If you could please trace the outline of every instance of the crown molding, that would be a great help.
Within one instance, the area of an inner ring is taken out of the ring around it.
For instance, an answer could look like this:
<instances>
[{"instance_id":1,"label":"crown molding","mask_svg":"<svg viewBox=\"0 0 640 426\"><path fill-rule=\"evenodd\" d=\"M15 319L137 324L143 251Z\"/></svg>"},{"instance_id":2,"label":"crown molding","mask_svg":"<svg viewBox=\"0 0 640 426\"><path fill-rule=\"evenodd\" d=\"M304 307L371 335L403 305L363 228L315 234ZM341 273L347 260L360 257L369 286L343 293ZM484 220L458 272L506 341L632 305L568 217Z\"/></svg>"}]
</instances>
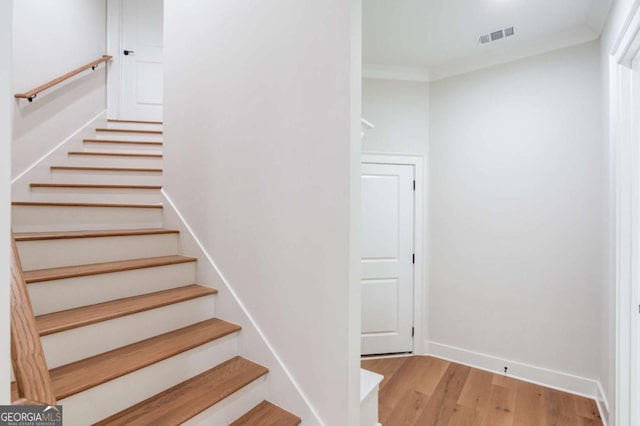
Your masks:
<instances>
[{"instance_id":1,"label":"crown molding","mask_svg":"<svg viewBox=\"0 0 640 426\"><path fill-rule=\"evenodd\" d=\"M596 40L600 36L589 25L585 24L567 30L535 39L509 43L498 48L486 49L476 54L441 64L434 65L429 68L410 67L375 64L362 64L362 77L368 79L426 82L432 82L493 67L499 65L543 54ZM635 0L635 4L640 4L640 0Z\"/></svg>"},{"instance_id":2,"label":"crown molding","mask_svg":"<svg viewBox=\"0 0 640 426\"><path fill-rule=\"evenodd\" d=\"M481 53L446 63L435 65L430 68L430 81L436 81L468 73L490 68L499 65L518 61L524 59L537 56L558 50L590 42L599 38L597 34L586 24L561 32L535 39L506 44L499 49L487 50Z\"/></svg>"}]
</instances>

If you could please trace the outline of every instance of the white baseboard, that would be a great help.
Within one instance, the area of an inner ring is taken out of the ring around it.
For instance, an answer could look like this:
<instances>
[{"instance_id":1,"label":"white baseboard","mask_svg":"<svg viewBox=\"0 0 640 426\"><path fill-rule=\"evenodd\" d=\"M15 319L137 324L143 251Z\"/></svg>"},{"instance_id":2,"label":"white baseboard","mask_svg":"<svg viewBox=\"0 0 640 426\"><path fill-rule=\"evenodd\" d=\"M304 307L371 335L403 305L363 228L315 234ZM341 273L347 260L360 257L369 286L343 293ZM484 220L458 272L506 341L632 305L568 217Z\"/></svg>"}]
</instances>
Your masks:
<instances>
[{"instance_id":1,"label":"white baseboard","mask_svg":"<svg viewBox=\"0 0 640 426\"><path fill-rule=\"evenodd\" d=\"M432 356L476 368L499 374L504 374L504 367L508 367L508 376L521 380L569 393L594 399L598 402L598 406L608 406L600 385L598 381L523 363L503 359L493 356L470 351L434 342L425 342L426 354ZM608 418L608 410L606 418Z\"/></svg>"},{"instance_id":2,"label":"white baseboard","mask_svg":"<svg viewBox=\"0 0 640 426\"><path fill-rule=\"evenodd\" d=\"M603 422L604 426L610 425L610 417L609 404L608 399L602 387L600 382L598 382L596 403L597 403L600 415Z\"/></svg>"}]
</instances>

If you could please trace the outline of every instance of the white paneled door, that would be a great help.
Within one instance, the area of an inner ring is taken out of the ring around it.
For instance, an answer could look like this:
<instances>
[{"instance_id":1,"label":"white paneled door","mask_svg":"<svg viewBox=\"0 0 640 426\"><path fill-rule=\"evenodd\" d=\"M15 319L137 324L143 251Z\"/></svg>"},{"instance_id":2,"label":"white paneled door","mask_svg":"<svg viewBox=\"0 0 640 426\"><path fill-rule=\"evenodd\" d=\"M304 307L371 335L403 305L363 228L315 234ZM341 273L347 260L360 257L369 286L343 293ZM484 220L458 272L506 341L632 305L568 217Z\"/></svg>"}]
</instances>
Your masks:
<instances>
[{"instance_id":1,"label":"white paneled door","mask_svg":"<svg viewBox=\"0 0 640 426\"><path fill-rule=\"evenodd\" d=\"M411 352L413 348L414 262L414 181L415 171L413 165L362 163L362 259L361 263L362 277L362 354L366 355Z\"/></svg>"},{"instance_id":2,"label":"white paneled door","mask_svg":"<svg viewBox=\"0 0 640 426\"><path fill-rule=\"evenodd\" d=\"M157 121L162 121L163 85L163 0L127 0L123 2L122 15L122 38L121 42L122 68L122 87L120 111L120 118Z\"/></svg>"}]
</instances>

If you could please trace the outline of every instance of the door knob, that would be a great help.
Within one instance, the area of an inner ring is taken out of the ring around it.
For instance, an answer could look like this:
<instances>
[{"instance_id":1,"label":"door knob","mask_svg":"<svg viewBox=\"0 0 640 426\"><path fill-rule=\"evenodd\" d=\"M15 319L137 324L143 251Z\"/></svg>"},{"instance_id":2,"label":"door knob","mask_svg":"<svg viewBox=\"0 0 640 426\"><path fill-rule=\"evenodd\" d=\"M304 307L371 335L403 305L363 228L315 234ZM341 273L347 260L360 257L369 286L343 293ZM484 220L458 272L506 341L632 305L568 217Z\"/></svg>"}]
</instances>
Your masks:
<instances>
[{"instance_id":1,"label":"door knob","mask_svg":"<svg viewBox=\"0 0 640 426\"><path fill-rule=\"evenodd\" d=\"M124 50L124 52L123 52L125 56L127 56L131 54L133 54L136 52L128 50Z\"/></svg>"}]
</instances>

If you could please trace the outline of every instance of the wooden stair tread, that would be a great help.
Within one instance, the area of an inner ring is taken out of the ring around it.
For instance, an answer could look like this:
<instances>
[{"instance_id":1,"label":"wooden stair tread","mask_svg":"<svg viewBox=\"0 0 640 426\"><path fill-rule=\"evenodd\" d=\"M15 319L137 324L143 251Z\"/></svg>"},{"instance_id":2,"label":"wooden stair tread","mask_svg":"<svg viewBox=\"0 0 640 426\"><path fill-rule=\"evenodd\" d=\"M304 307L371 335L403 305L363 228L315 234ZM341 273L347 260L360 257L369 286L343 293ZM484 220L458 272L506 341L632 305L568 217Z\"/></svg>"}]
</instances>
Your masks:
<instances>
[{"instance_id":1,"label":"wooden stair tread","mask_svg":"<svg viewBox=\"0 0 640 426\"><path fill-rule=\"evenodd\" d=\"M97 207L120 208L163 208L163 205L158 203L152 204L108 203L90 203L68 202L43 202L21 201L14 201L11 205L18 206L39 206L62 207Z\"/></svg>"},{"instance_id":2,"label":"wooden stair tread","mask_svg":"<svg viewBox=\"0 0 640 426\"><path fill-rule=\"evenodd\" d=\"M36 325L39 335L43 336L125 316L210 295L218 293L215 289L194 284L187 286L170 289L111 301L53 313L42 315L36 317Z\"/></svg>"},{"instance_id":3,"label":"wooden stair tread","mask_svg":"<svg viewBox=\"0 0 640 426\"><path fill-rule=\"evenodd\" d=\"M19 398L18 390L17 385L15 381L13 381L12 380L10 389L11 395L11 400L12 402L18 400Z\"/></svg>"},{"instance_id":4,"label":"wooden stair tread","mask_svg":"<svg viewBox=\"0 0 640 426\"><path fill-rule=\"evenodd\" d=\"M57 401L65 398L161 361L240 330L240 326L214 318L132 344L50 370L54 390Z\"/></svg>"},{"instance_id":5,"label":"wooden stair tread","mask_svg":"<svg viewBox=\"0 0 640 426\"><path fill-rule=\"evenodd\" d=\"M158 190L162 189L162 185L130 185L108 184L79 184L57 183L31 183L30 186L32 188L62 188L95 189L137 189L154 190Z\"/></svg>"},{"instance_id":6,"label":"wooden stair tread","mask_svg":"<svg viewBox=\"0 0 640 426\"><path fill-rule=\"evenodd\" d=\"M50 240L66 239L85 238L110 237L133 236L155 235L166 234L176 234L180 232L177 230L158 228L149 228L147 229L134 229L112 230L94 230L72 231L48 232L36 232L14 233L14 237L17 242Z\"/></svg>"},{"instance_id":7,"label":"wooden stair tread","mask_svg":"<svg viewBox=\"0 0 640 426\"><path fill-rule=\"evenodd\" d=\"M251 410L235 421L229 426L249 426L253 425L268 426L295 426L301 424L301 419L297 416L267 401L263 401Z\"/></svg>"},{"instance_id":8,"label":"wooden stair tread","mask_svg":"<svg viewBox=\"0 0 640 426\"><path fill-rule=\"evenodd\" d=\"M136 153L114 152L90 151L69 151L67 155L74 156L98 156L117 157L156 158L162 158L163 156L162 154L146 153Z\"/></svg>"},{"instance_id":9,"label":"wooden stair tread","mask_svg":"<svg viewBox=\"0 0 640 426\"><path fill-rule=\"evenodd\" d=\"M112 426L121 425L143 426L152 424L156 426L171 426L183 423L264 375L268 373L268 369L262 366L240 357L234 358L152 397L114 415L96 424L102 426L108 425Z\"/></svg>"},{"instance_id":10,"label":"wooden stair tread","mask_svg":"<svg viewBox=\"0 0 640 426\"><path fill-rule=\"evenodd\" d=\"M130 123L151 124L163 124L163 122L161 121L154 121L136 120L116 119L109 119L106 121L110 122L121 123Z\"/></svg>"},{"instance_id":11,"label":"wooden stair tread","mask_svg":"<svg viewBox=\"0 0 640 426\"><path fill-rule=\"evenodd\" d=\"M94 139L88 138L90 139L84 139L83 142L92 143L122 144L145 145L162 146L164 142L154 141L146 141L126 140L122 140L114 139L116 140L100 139Z\"/></svg>"},{"instance_id":12,"label":"wooden stair tread","mask_svg":"<svg viewBox=\"0 0 640 426\"><path fill-rule=\"evenodd\" d=\"M26 271L24 273L25 282L28 284L46 281L95 275L109 273L154 267L185 263L196 262L196 258L174 255L172 256L166 256L135 259L130 260L99 263L45 269Z\"/></svg>"},{"instance_id":13,"label":"wooden stair tread","mask_svg":"<svg viewBox=\"0 0 640 426\"><path fill-rule=\"evenodd\" d=\"M96 128L97 133L98 132L106 132L125 133L129 133L152 134L160 134L164 133L160 130L149 130L133 129L111 128Z\"/></svg>"},{"instance_id":14,"label":"wooden stair tread","mask_svg":"<svg viewBox=\"0 0 640 426\"><path fill-rule=\"evenodd\" d=\"M159 168L150 168L112 167L90 166L51 166L50 169L53 170L62 170L85 171L98 171L131 172L163 173L163 169Z\"/></svg>"}]
</instances>

